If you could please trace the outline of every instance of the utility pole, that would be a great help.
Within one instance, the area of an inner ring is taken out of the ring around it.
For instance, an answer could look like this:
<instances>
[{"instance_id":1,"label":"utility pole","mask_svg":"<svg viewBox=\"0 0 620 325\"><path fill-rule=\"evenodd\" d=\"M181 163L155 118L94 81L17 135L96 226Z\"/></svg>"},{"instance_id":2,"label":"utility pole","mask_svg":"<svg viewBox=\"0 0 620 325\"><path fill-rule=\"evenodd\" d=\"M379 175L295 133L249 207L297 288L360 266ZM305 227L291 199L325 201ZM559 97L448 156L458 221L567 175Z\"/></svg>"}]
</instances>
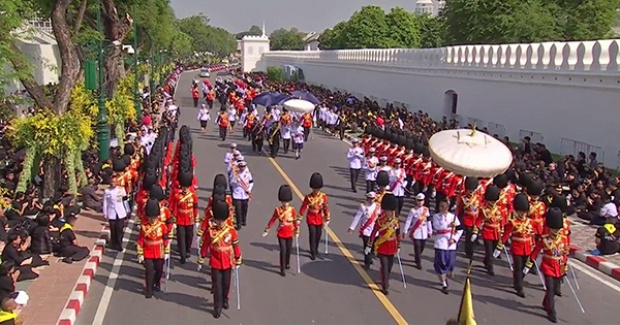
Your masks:
<instances>
[{"instance_id":1,"label":"utility pole","mask_svg":"<svg viewBox=\"0 0 620 325\"><path fill-rule=\"evenodd\" d=\"M140 118L141 114L141 108L142 110L140 99L138 88L138 28L136 23L134 21L134 26L133 35L134 39L133 46L134 50L133 63L134 83L133 87L134 101L134 105L136 114L136 118Z\"/></svg>"},{"instance_id":2,"label":"utility pole","mask_svg":"<svg viewBox=\"0 0 620 325\"><path fill-rule=\"evenodd\" d=\"M98 46L98 109L97 130L97 134L99 149L99 161L102 162L109 158L110 133L110 129L108 125L108 113L105 104L104 75L104 45L105 37L102 29L101 8L100 2L98 2L97 9L97 27L98 31L101 35Z\"/></svg>"}]
</instances>

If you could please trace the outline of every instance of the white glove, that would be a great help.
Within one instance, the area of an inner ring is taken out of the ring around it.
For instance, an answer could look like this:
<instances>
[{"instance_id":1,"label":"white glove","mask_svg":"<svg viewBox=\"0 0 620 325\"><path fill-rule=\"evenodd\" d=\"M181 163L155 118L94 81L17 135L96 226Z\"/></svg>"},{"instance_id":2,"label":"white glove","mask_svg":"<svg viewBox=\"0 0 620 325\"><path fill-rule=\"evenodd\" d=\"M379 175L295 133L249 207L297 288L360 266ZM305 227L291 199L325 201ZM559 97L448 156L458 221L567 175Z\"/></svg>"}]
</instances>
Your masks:
<instances>
[{"instance_id":1,"label":"white glove","mask_svg":"<svg viewBox=\"0 0 620 325\"><path fill-rule=\"evenodd\" d=\"M499 256L500 256L501 252L500 250L496 249L495 249L493 253L493 257L496 258Z\"/></svg>"},{"instance_id":2,"label":"white glove","mask_svg":"<svg viewBox=\"0 0 620 325\"><path fill-rule=\"evenodd\" d=\"M262 237L267 237L269 233L268 231L264 231L262 235Z\"/></svg>"},{"instance_id":3,"label":"white glove","mask_svg":"<svg viewBox=\"0 0 620 325\"><path fill-rule=\"evenodd\" d=\"M200 264L197 266L197 271L200 272L201 271L203 266Z\"/></svg>"},{"instance_id":4,"label":"white glove","mask_svg":"<svg viewBox=\"0 0 620 325\"><path fill-rule=\"evenodd\" d=\"M475 242L477 238L477 234L473 234L470 241L473 242Z\"/></svg>"},{"instance_id":5,"label":"white glove","mask_svg":"<svg viewBox=\"0 0 620 325\"><path fill-rule=\"evenodd\" d=\"M330 221L326 221L325 223L325 227L329 227L329 225Z\"/></svg>"},{"instance_id":6,"label":"white glove","mask_svg":"<svg viewBox=\"0 0 620 325\"><path fill-rule=\"evenodd\" d=\"M529 267L524 267L523 272L524 275L527 275L529 273L530 269Z\"/></svg>"},{"instance_id":7,"label":"white glove","mask_svg":"<svg viewBox=\"0 0 620 325\"><path fill-rule=\"evenodd\" d=\"M370 247L366 247L364 250L364 254L367 255L371 253L371 249Z\"/></svg>"},{"instance_id":8,"label":"white glove","mask_svg":"<svg viewBox=\"0 0 620 325\"><path fill-rule=\"evenodd\" d=\"M144 256L142 255L138 255L137 260L139 264L142 264L144 261Z\"/></svg>"},{"instance_id":9,"label":"white glove","mask_svg":"<svg viewBox=\"0 0 620 325\"><path fill-rule=\"evenodd\" d=\"M169 260L170 258L170 254L164 254L164 260Z\"/></svg>"},{"instance_id":10,"label":"white glove","mask_svg":"<svg viewBox=\"0 0 620 325\"><path fill-rule=\"evenodd\" d=\"M299 238L299 235L301 234L297 233L295 235L296 238Z\"/></svg>"}]
</instances>

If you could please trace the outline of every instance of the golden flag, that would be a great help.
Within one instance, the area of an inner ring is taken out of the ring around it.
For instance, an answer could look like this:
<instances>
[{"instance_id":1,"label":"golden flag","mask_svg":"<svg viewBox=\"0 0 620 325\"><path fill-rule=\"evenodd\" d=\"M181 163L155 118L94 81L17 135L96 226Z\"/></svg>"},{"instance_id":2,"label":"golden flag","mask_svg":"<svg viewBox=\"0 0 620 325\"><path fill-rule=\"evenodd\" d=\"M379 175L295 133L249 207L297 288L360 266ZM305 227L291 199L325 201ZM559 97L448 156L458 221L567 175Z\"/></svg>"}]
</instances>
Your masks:
<instances>
[{"instance_id":1,"label":"golden flag","mask_svg":"<svg viewBox=\"0 0 620 325\"><path fill-rule=\"evenodd\" d=\"M473 301L471 293L470 280L469 276L467 276L465 283L461 300L458 318L458 323L461 325L475 325L477 324L475 320L473 305Z\"/></svg>"}]
</instances>

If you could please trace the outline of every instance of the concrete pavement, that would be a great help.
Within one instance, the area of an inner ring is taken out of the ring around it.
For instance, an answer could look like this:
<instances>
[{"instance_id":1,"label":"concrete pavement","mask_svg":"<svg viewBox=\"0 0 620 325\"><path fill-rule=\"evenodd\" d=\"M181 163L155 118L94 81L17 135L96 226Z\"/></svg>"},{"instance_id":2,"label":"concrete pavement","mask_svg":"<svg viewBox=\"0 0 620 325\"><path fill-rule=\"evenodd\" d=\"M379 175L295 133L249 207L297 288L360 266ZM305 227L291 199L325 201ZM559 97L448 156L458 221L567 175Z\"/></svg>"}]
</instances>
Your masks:
<instances>
[{"instance_id":1,"label":"concrete pavement","mask_svg":"<svg viewBox=\"0 0 620 325\"><path fill-rule=\"evenodd\" d=\"M345 232L364 194L349 191L348 168L345 156L346 144L328 135L316 133L308 143L300 160L295 160L290 153L275 160L252 153L248 141L240 138L239 130L225 142L218 140L216 131L211 124L207 135L200 135L189 91L192 74L181 77L177 98L182 108L181 123L192 127L199 185L200 206L202 211L210 194L214 175L225 171L223 159L230 142L237 142L254 176L255 188L249 210L248 225L240 233L244 264L240 269L241 287L241 310L236 310L235 292L231 292L231 308L217 321L211 317L212 300L207 272L196 272L195 254L191 262L181 267L175 256L167 293L160 293L156 299L144 299L142 292L143 268L135 262L135 231L131 233L127 251L122 260L115 260L115 255L104 256L97 276L77 322L83 324L200 324L208 323L297 324L319 323L326 324L389 324L393 323L442 324L457 316L465 270L465 258L459 254L459 266L448 296L442 294L432 267L433 249L430 240L423 259L423 271L413 268L412 246L409 240L403 243L402 252L407 288L403 288L397 265L392 275L390 295L386 297L370 288L376 287L372 281L378 279L378 263L367 273L358 266L362 250L361 241L356 235ZM301 203L300 196L308 192L309 177L314 171L322 172L332 212L330 254L312 262L308 256L307 230L304 225L300 238L302 267L299 275L294 270L296 261L293 255L292 268L285 279L278 275L278 248L274 231L266 239L260 236L277 203L277 189L282 184L289 183L297 194L293 203L298 209ZM528 276L525 300L516 296L511 288L511 275L505 261L499 261L495 277L489 278L480 266L481 257L477 256L472 276L472 288L476 318L479 324L547 324L541 305L543 291L537 276ZM563 287L564 297L556 299L560 322L579 324L610 324L618 322L614 310L620 288L600 280L597 275L579 268L577 272L581 288L578 293L586 308L587 315L580 312L567 286ZM113 278L119 274L113 288L102 298L111 268Z\"/></svg>"}]
</instances>

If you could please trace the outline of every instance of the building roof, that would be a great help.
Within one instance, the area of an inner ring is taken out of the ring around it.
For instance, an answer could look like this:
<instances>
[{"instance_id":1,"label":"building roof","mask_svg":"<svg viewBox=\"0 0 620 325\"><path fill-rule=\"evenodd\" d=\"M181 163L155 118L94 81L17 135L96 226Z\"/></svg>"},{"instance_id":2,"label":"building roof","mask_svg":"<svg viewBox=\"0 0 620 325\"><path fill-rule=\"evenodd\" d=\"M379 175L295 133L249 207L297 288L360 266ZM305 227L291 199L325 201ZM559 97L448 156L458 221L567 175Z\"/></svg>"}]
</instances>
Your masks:
<instances>
[{"instance_id":1,"label":"building roof","mask_svg":"<svg viewBox=\"0 0 620 325\"><path fill-rule=\"evenodd\" d=\"M322 33L313 32L309 32L304 38L305 43L309 43L314 41L318 41L318 40Z\"/></svg>"}]
</instances>

